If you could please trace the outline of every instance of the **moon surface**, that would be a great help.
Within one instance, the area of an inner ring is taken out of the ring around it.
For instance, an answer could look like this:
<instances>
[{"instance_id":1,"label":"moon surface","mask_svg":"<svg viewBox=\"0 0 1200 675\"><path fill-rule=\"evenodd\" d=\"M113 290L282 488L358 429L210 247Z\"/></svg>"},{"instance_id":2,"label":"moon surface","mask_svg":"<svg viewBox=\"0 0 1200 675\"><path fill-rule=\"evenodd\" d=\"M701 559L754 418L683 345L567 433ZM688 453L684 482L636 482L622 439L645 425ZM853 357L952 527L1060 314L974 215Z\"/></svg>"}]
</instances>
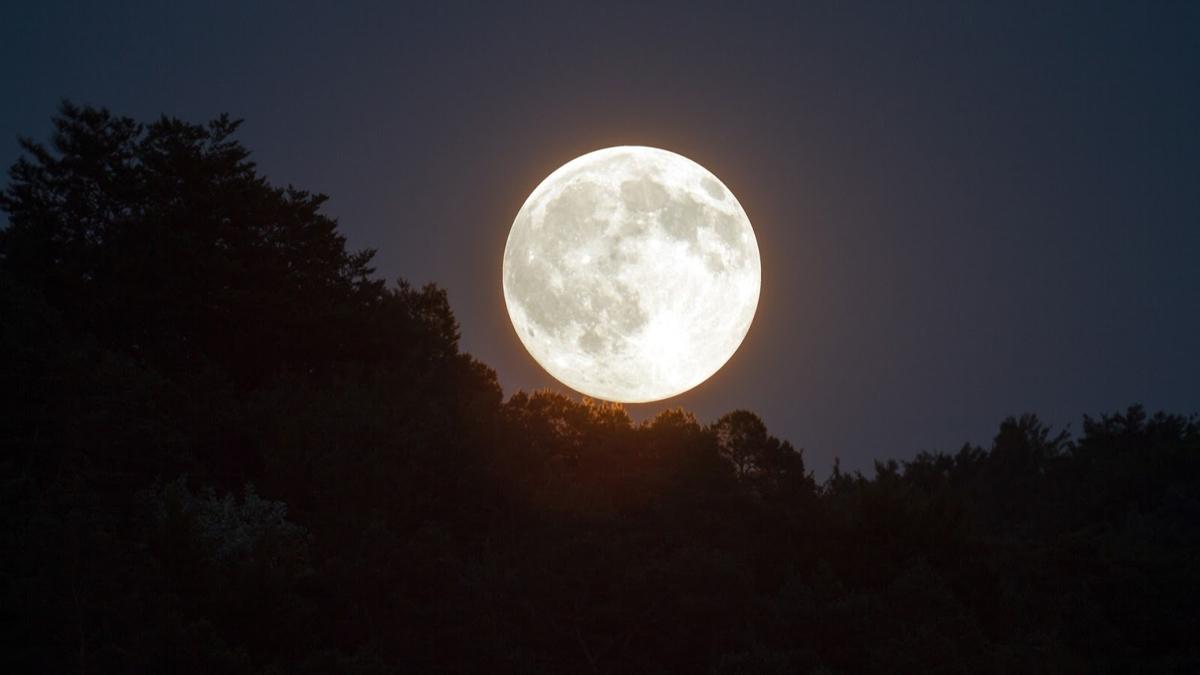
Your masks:
<instances>
[{"instance_id":1,"label":"moon surface","mask_svg":"<svg viewBox=\"0 0 1200 675\"><path fill-rule=\"evenodd\" d=\"M761 271L757 241L745 211L727 187L704 167L679 154L644 146L618 146L594 151L566 163L538 185L518 212L508 238L503 260L503 290L508 311L518 336L533 358L559 382L590 397L619 402L646 402L672 397L696 386L718 371L740 346L752 322L760 295Z\"/></svg>"}]
</instances>

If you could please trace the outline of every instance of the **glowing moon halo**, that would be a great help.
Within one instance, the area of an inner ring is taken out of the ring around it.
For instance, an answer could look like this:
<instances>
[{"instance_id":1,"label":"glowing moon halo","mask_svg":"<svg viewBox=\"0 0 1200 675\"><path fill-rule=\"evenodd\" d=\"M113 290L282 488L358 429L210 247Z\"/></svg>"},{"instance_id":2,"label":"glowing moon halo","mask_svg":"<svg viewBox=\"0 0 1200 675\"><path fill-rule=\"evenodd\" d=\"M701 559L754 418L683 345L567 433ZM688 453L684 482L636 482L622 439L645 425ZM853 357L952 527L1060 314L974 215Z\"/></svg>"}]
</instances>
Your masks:
<instances>
[{"instance_id":1,"label":"glowing moon halo","mask_svg":"<svg viewBox=\"0 0 1200 675\"><path fill-rule=\"evenodd\" d=\"M671 397L700 384L723 366L741 344L752 321L760 294L761 270L757 243L747 214L727 187L703 166L667 150L641 146L618 146L590 152L563 165L538 185L518 212L507 240L503 264L503 290L508 311L520 340L538 363L564 385L595 398L621 402L645 402Z\"/></svg>"}]
</instances>

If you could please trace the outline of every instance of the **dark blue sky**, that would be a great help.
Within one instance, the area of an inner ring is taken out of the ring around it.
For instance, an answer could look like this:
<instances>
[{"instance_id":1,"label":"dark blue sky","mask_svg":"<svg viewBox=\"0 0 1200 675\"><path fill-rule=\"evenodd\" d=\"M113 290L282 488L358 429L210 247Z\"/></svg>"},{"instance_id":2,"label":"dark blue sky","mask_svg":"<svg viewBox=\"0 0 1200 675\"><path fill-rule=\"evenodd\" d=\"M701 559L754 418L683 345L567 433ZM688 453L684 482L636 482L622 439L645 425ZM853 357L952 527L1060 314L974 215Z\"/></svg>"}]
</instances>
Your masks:
<instances>
[{"instance_id":1,"label":"dark blue sky","mask_svg":"<svg viewBox=\"0 0 1200 675\"><path fill-rule=\"evenodd\" d=\"M685 154L713 171L734 191L752 219L763 252L764 286L757 319L741 349L716 377L683 397L632 409L638 417L681 404L708 420L739 406L759 412L774 432L807 449L809 464L823 477L836 454L851 468L869 468L871 460L989 440L1002 416L1032 411L1059 425L1136 402L1183 413L1200 407L1200 3L825 3L804 5L594 2L406 6L402 3L54 3L6 3L0 23L0 164L16 159L18 134L43 139L61 97L144 119L165 113L200 122L226 111L247 121L240 136L271 180L326 193L353 247L376 247L379 273L446 287L463 329L463 347L496 368L506 391L555 385L524 352L507 319L500 288L501 255L511 220L530 190L556 166L586 151L615 144L649 144Z\"/></svg>"}]
</instances>

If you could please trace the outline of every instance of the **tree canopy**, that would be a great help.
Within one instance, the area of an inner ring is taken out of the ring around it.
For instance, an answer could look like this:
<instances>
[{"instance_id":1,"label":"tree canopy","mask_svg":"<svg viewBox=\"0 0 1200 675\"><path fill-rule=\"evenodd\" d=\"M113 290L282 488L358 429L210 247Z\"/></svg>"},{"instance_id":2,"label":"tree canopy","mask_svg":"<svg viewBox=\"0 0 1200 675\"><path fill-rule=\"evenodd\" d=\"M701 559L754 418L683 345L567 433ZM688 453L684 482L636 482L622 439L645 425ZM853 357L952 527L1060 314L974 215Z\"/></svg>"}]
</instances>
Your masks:
<instances>
[{"instance_id":1,"label":"tree canopy","mask_svg":"<svg viewBox=\"0 0 1200 675\"><path fill-rule=\"evenodd\" d=\"M165 117L145 124L100 109L63 104L47 146L26 139L0 203L9 218L0 238L0 605L9 672L359 673L474 672L896 673L901 672L1186 672L1199 670L1200 422L1139 407L1084 420L1079 436L1053 430L1033 415L1005 418L991 444L878 463L871 477L838 469L821 483L805 468L803 451L773 436L755 413L738 409L708 424L677 408L636 424L622 407L545 391L502 394L492 371L459 349L457 324L443 290L377 280L369 251L351 252L318 194L273 186L258 172L228 116L200 125Z\"/></svg>"}]
</instances>

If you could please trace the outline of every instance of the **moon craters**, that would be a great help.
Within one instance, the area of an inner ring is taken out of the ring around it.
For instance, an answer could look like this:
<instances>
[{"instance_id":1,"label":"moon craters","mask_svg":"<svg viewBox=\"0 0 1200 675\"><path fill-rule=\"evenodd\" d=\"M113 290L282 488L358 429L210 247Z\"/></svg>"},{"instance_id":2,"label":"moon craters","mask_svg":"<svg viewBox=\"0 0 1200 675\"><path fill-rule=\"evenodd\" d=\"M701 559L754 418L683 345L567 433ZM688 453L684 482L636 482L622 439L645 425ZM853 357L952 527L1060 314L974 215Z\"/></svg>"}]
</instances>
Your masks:
<instances>
[{"instance_id":1,"label":"moon craters","mask_svg":"<svg viewBox=\"0 0 1200 675\"><path fill-rule=\"evenodd\" d=\"M719 201L725 199L727 192L720 182L710 177L704 177L701 181L701 185L710 196Z\"/></svg>"},{"instance_id":2,"label":"moon craters","mask_svg":"<svg viewBox=\"0 0 1200 675\"><path fill-rule=\"evenodd\" d=\"M667 205L669 199L667 190L658 182L649 176L634 180L628 180L621 183L620 190L622 201L627 209L639 213L656 211Z\"/></svg>"},{"instance_id":3,"label":"moon craters","mask_svg":"<svg viewBox=\"0 0 1200 675\"><path fill-rule=\"evenodd\" d=\"M622 147L596 151L564 165L535 189L516 216L505 251L503 280L506 303L519 337L536 360L564 384L592 396L617 401L650 401L680 393L706 379L732 355L747 331L757 305L760 273L757 245L744 211L724 186L702 167L679 155L651 148Z\"/></svg>"}]
</instances>

